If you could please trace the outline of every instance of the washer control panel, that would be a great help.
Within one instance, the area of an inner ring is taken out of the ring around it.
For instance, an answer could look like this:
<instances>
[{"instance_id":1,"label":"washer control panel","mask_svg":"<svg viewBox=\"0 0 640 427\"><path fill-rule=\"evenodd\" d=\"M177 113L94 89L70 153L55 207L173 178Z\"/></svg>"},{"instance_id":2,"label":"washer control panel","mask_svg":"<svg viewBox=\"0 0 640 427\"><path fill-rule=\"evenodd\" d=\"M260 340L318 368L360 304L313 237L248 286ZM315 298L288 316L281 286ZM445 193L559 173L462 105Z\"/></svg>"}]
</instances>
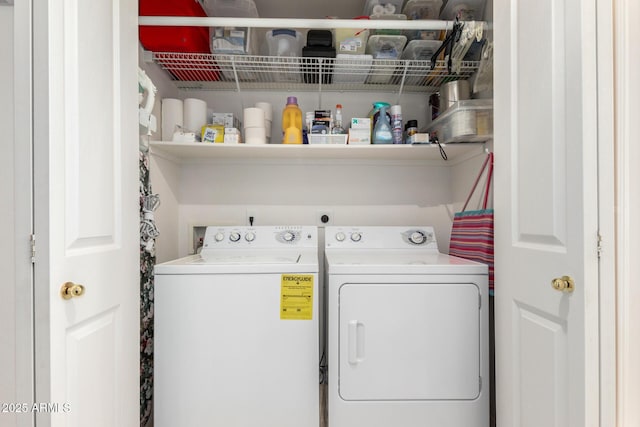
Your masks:
<instances>
[{"instance_id":1,"label":"washer control panel","mask_svg":"<svg viewBox=\"0 0 640 427\"><path fill-rule=\"evenodd\" d=\"M411 226L407 227L397 226L373 226L351 227L332 227L325 227L325 248L336 248L385 249L406 249L417 248L438 250L434 229L430 226Z\"/></svg>"},{"instance_id":2,"label":"washer control panel","mask_svg":"<svg viewBox=\"0 0 640 427\"><path fill-rule=\"evenodd\" d=\"M202 250L242 248L252 248L259 249L295 247L317 247L317 227L313 226L257 226L253 227L235 226L210 226L206 229Z\"/></svg>"}]
</instances>

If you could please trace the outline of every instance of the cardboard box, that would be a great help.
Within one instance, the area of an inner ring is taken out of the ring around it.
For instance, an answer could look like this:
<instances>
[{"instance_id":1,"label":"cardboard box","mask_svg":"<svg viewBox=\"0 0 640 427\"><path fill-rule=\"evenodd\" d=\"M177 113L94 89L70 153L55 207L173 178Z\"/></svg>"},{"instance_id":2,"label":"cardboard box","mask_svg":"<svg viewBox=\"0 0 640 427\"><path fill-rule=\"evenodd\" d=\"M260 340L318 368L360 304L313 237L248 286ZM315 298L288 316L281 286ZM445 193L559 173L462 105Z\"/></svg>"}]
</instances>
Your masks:
<instances>
[{"instance_id":1,"label":"cardboard box","mask_svg":"<svg viewBox=\"0 0 640 427\"><path fill-rule=\"evenodd\" d=\"M351 126L349 126L353 129L366 129L370 131L371 129L371 119L369 118L352 118L351 121Z\"/></svg>"},{"instance_id":2,"label":"cardboard box","mask_svg":"<svg viewBox=\"0 0 640 427\"><path fill-rule=\"evenodd\" d=\"M371 134L369 128L361 129L355 128L349 129L349 134L348 145L366 145L371 144Z\"/></svg>"},{"instance_id":3,"label":"cardboard box","mask_svg":"<svg viewBox=\"0 0 640 427\"><path fill-rule=\"evenodd\" d=\"M234 117L234 113L213 113L212 118L210 124L220 125L226 128L240 128L240 122L238 118Z\"/></svg>"},{"instance_id":4,"label":"cardboard box","mask_svg":"<svg viewBox=\"0 0 640 427\"><path fill-rule=\"evenodd\" d=\"M224 142L224 127L221 125L205 125L202 129L201 137L201 141L205 143L220 143Z\"/></svg>"}]
</instances>

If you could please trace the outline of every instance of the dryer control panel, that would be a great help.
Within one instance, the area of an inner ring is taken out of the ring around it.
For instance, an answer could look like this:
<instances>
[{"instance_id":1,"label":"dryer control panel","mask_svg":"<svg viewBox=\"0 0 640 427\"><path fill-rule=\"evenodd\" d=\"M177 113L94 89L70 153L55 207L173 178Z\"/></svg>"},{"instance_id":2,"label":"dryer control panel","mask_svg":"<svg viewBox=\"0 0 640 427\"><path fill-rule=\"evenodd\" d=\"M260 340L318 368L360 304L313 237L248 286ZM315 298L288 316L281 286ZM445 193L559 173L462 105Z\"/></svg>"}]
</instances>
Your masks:
<instances>
[{"instance_id":1,"label":"dryer control panel","mask_svg":"<svg viewBox=\"0 0 640 427\"><path fill-rule=\"evenodd\" d=\"M288 247L305 248L316 248L318 240L317 237L317 227L313 226L210 226L206 228L202 251L222 249L283 249Z\"/></svg>"},{"instance_id":2,"label":"dryer control panel","mask_svg":"<svg viewBox=\"0 0 640 427\"><path fill-rule=\"evenodd\" d=\"M414 248L423 250L427 249L438 250L434 229L430 226L364 226L360 227L325 227L325 248L342 248L347 249L351 248L366 249L410 249Z\"/></svg>"}]
</instances>

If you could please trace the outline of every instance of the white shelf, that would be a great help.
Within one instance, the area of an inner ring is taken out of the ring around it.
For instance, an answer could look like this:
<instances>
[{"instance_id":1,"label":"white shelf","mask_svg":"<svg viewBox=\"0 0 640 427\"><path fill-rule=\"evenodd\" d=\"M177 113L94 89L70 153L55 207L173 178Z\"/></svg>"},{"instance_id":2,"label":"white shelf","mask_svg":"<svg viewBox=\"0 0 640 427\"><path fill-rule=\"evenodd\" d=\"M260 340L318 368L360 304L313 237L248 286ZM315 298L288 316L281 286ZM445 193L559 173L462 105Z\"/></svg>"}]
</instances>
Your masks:
<instances>
[{"instance_id":1,"label":"white shelf","mask_svg":"<svg viewBox=\"0 0 640 427\"><path fill-rule=\"evenodd\" d=\"M484 150L484 143L464 143L443 145L448 161L443 160L437 144L409 145L326 145L319 144L299 145L267 144L263 145L192 143L152 142L150 144L152 154L161 156L183 163L195 163L208 162L214 160L239 160L244 159L263 160L267 159L278 160L297 160L312 161L321 160L340 161L344 160L353 161L369 161L420 162L432 164L445 164L461 160L480 153Z\"/></svg>"}]
</instances>

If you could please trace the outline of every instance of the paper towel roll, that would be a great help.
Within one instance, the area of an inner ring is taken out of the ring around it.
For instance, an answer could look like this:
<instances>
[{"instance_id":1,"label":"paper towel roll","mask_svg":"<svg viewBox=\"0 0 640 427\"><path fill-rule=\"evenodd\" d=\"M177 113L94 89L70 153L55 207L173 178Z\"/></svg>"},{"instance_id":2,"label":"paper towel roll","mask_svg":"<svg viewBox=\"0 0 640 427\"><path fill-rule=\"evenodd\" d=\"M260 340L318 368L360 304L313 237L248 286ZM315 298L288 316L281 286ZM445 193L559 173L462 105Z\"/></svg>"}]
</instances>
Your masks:
<instances>
[{"instance_id":1,"label":"paper towel roll","mask_svg":"<svg viewBox=\"0 0 640 427\"><path fill-rule=\"evenodd\" d=\"M176 126L183 127L183 101L178 99L168 98L163 98L161 105L162 127L162 141L172 141Z\"/></svg>"},{"instance_id":2,"label":"paper towel roll","mask_svg":"<svg viewBox=\"0 0 640 427\"><path fill-rule=\"evenodd\" d=\"M188 98L184 100L184 126L187 131L195 132L198 136L202 127L207 124L207 105L205 101L193 98Z\"/></svg>"},{"instance_id":3,"label":"paper towel roll","mask_svg":"<svg viewBox=\"0 0 640 427\"><path fill-rule=\"evenodd\" d=\"M265 119L271 121L273 120L273 111L272 106L270 103L266 102L256 102L255 107L259 108L265 111Z\"/></svg>"},{"instance_id":4,"label":"paper towel roll","mask_svg":"<svg viewBox=\"0 0 640 427\"><path fill-rule=\"evenodd\" d=\"M267 144L266 138L265 127L252 127L250 128L245 128L244 131L245 135L244 136L244 140L245 144Z\"/></svg>"},{"instance_id":5,"label":"paper towel roll","mask_svg":"<svg viewBox=\"0 0 640 427\"><path fill-rule=\"evenodd\" d=\"M264 110L260 108L254 107L249 108L244 108L243 123L244 128L253 128L260 127L264 128L265 114Z\"/></svg>"}]
</instances>

